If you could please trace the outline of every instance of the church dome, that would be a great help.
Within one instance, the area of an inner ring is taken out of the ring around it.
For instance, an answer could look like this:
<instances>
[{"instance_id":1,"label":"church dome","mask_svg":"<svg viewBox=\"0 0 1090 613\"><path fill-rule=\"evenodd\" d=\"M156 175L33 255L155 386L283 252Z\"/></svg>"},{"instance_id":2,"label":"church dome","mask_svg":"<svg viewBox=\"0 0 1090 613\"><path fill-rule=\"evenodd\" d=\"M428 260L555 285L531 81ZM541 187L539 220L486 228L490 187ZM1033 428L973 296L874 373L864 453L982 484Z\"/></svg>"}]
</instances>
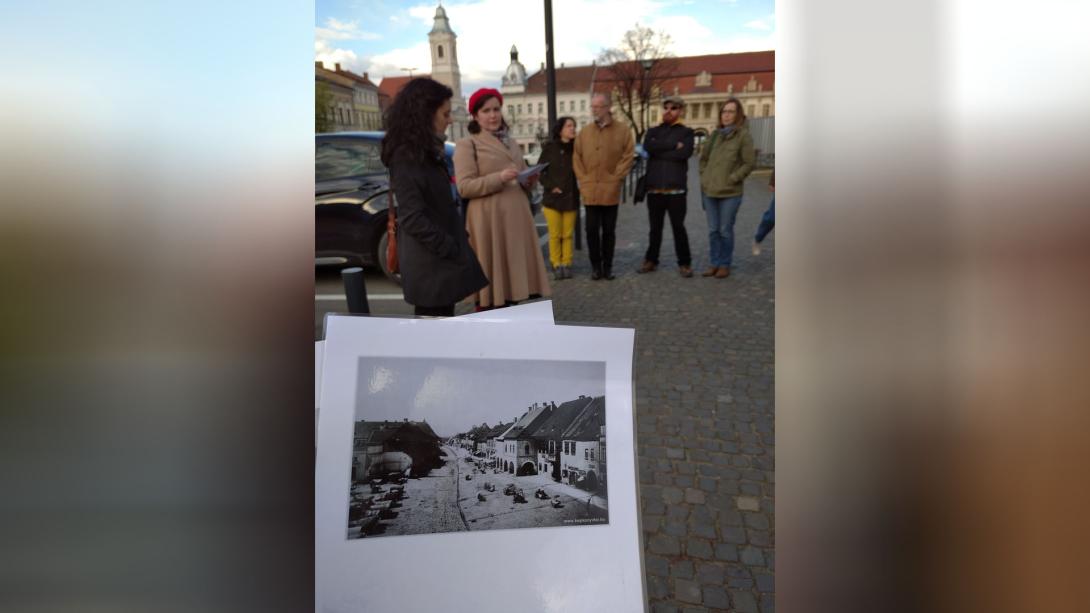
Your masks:
<instances>
[{"instance_id":1,"label":"church dome","mask_svg":"<svg viewBox=\"0 0 1090 613\"><path fill-rule=\"evenodd\" d=\"M524 86L527 80L526 69L519 61L517 48L513 45L510 53L511 57L511 61L505 72L501 82L503 86Z\"/></svg>"}]
</instances>

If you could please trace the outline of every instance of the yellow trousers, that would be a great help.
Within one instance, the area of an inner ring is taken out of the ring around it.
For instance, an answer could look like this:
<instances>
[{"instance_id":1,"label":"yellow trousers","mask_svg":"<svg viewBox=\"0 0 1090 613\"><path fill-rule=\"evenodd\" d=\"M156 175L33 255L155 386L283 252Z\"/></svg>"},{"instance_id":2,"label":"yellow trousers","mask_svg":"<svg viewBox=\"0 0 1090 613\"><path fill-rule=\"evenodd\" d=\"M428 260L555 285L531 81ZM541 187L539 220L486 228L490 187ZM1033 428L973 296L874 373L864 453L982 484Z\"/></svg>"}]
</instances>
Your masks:
<instances>
[{"instance_id":1,"label":"yellow trousers","mask_svg":"<svg viewBox=\"0 0 1090 613\"><path fill-rule=\"evenodd\" d=\"M549 236L549 251L550 263L554 269L560 266L571 266L573 255L573 237L577 211L568 211L562 212L546 207L542 207L547 224Z\"/></svg>"}]
</instances>

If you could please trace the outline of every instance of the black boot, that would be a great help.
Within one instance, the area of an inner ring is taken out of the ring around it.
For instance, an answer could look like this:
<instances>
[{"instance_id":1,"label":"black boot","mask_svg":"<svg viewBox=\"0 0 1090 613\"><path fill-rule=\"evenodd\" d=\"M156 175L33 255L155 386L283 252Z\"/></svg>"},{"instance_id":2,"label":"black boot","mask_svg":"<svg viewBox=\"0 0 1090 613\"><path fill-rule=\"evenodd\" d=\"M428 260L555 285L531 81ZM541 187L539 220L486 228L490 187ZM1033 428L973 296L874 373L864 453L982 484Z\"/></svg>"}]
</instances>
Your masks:
<instances>
[{"instance_id":1,"label":"black boot","mask_svg":"<svg viewBox=\"0 0 1090 613\"><path fill-rule=\"evenodd\" d=\"M596 281L602 279L602 268L598 265L594 265L592 270L591 279Z\"/></svg>"},{"instance_id":2,"label":"black boot","mask_svg":"<svg viewBox=\"0 0 1090 613\"><path fill-rule=\"evenodd\" d=\"M612 275L611 266L604 266L603 269L603 277L607 280L614 280L616 276Z\"/></svg>"}]
</instances>

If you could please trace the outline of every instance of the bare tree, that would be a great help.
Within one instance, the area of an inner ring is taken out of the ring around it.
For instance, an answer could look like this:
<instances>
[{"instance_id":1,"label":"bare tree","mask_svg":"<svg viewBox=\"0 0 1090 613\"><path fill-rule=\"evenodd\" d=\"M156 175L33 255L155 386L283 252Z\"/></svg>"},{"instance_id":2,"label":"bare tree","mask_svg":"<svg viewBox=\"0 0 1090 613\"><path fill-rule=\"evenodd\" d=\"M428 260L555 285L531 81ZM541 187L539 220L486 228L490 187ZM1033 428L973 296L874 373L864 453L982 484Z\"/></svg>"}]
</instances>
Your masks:
<instances>
[{"instance_id":1,"label":"bare tree","mask_svg":"<svg viewBox=\"0 0 1090 613\"><path fill-rule=\"evenodd\" d=\"M664 32L658 32L637 23L633 29L626 32L619 46L602 50L599 56L599 62L610 67L609 74L601 80L613 87L613 100L634 130L637 142L641 141L649 123L648 110L650 101L657 90L663 89L665 82L673 78L679 64L669 49L673 43L671 37Z\"/></svg>"}]
</instances>

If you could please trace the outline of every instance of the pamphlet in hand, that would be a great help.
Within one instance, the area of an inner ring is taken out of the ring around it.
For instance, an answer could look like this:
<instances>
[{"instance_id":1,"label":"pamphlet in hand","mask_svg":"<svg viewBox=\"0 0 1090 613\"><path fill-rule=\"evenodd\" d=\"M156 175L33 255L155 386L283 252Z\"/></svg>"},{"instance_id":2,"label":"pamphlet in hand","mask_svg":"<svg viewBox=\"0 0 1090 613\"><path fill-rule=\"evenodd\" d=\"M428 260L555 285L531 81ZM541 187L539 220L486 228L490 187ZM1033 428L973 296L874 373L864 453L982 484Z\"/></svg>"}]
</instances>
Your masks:
<instances>
[{"instance_id":1,"label":"pamphlet in hand","mask_svg":"<svg viewBox=\"0 0 1090 613\"><path fill-rule=\"evenodd\" d=\"M529 185L529 180L533 177L541 173L548 165L548 163L541 163L528 168L518 174L517 179L520 184L525 187Z\"/></svg>"}]
</instances>

